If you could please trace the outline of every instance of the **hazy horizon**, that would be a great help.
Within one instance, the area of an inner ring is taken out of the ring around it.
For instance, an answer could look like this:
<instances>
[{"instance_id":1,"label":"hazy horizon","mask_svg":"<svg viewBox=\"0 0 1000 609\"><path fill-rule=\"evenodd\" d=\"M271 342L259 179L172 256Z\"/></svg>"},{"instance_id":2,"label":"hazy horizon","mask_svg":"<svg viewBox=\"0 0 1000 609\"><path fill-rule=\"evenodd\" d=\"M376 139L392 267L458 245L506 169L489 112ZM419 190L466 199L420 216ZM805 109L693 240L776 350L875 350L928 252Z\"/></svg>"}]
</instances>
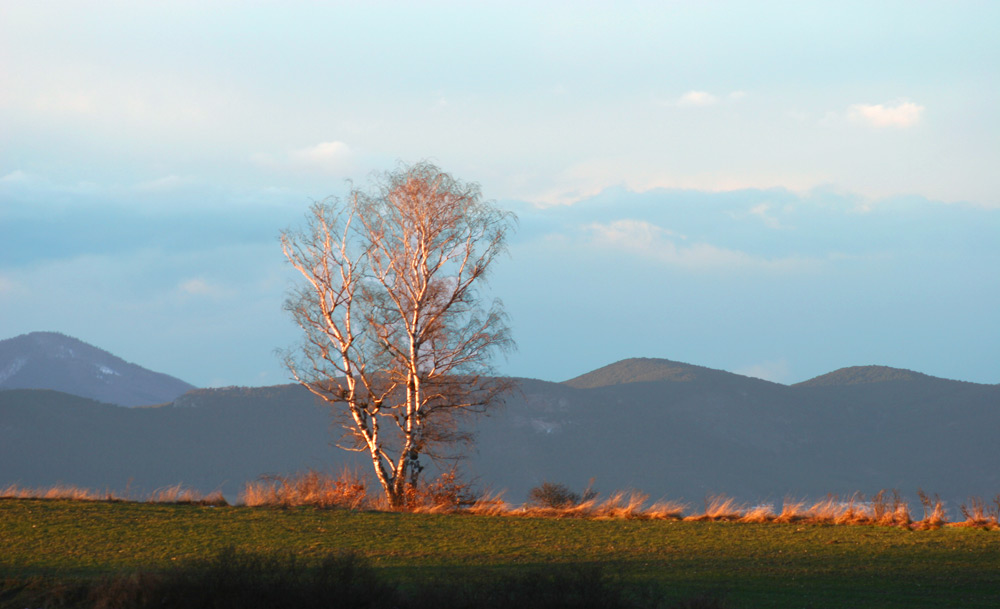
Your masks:
<instances>
[{"instance_id":1,"label":"hazy horizon","mask_svg":"<svg viewBox=\"0 0 1000 609\"><path fill-rule=\"evenodd\" d=\"M1000 105L1000 44L993 32L1000 5L982 2L648 4L507 3L402 5L395 3L77 3L54 1L4 6L0 27L0 130L0 340L33 331L60 331L145 367L200 386L267 385L290 382L273 350L293 346L299 335L281 305L296 273L283 261L277 234L301 223L311 202L345 192L345 178L363 185L370 172L428 158L520 216L508 257L498 261L489 288L506 306L518 351L496 362L499 373L559 382L631 356L663 358L793 384L846 366L878 364L956 380L1000 383L996 345L1000 343Z\"/></svg>"}]
</instances>

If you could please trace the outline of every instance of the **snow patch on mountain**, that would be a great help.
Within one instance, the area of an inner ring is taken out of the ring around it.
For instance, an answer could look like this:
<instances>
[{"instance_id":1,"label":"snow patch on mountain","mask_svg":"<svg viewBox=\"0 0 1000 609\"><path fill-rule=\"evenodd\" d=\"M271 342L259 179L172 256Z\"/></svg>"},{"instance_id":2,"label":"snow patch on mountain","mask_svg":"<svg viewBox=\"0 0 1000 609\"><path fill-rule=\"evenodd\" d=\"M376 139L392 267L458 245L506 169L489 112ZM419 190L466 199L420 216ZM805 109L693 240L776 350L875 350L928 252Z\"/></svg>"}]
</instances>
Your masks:
<instances>
[{"instance_id":1,"label":"snow patch on mountain","mask_svg":"<svg viewBox=\"0 0 1000 609\"><path fill-rule=\"evenodd\" d=\"M76 357L75 351L71 348L67 346L63 345L57 345L54 351L54 356L60 359L72 359Z\"/></svg>"},{"instance_id":2,"label":"snow patch on mountain","mask_svg":"<svg viewBox=\"0 0 1000 609\"><path fill-rule=\"evenodd\" d=\"M108 376L122 376L119 372L106 366L98 364L95 364L98 370L98 375L103 377Z\"/></svg>"},{"instance_id":3,"label":"snow patch on mountain","mask_svg":"<svg viewBox=\"0 0 1000 609\"><path fill-rule=\"evenodd\" d=\"M542 433L548 435L561 431L562 425L561 423L532 418L530 419L530 423L534 431L538 433Z\"/></svg>"},{"instance_id":4,"label":"snow patch on mountain","mask_svg":"<svg viewBox=\"0 0 1000 609\"><path fill-rule=\"evenodd\" d=\"M9 378L10 378L20 370L24 366L27 361L27 359L23 357L16 357L13 361L0 371L0 386Z\"/></svg>"}]
</instances>

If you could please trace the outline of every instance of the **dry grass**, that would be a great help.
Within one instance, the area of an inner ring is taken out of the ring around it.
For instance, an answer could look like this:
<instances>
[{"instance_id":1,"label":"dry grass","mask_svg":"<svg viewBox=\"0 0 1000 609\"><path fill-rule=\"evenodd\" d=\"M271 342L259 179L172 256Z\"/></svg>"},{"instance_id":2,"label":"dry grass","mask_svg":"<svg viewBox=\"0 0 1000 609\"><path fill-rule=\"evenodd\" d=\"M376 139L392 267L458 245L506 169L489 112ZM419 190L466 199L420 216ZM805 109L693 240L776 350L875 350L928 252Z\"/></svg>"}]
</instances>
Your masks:
<instances>
[{"instance_id":1,"label":"dry grass","mask_svg":"<svg viewBox=\"0 0 1000 609\"><path fill-rule=\"evenodd\" d=\"M751 523L765 523L775 521L777 517L771 504L761 504L747 509L743 514L739 520L740 522Z\"/></svg>"},{"instance_id":2,"label":"dry grass","mask_svg":"<svg viewBox=\"0 0 1000 609\"><path fill-rule=\"evenodd\" d=\"M832 524L845 525L863 525L872 523L869 509L862 495L854 494L844 501L840 501L835 497L830 498L826 501L821 503L818 512L825 518L829 518Z\"/></svg>"},{"instance_id":3,"label":"dry grass","mask_svg":"<svg viewBox=\"0 0 1000 609\"><path fill-rule=\"evenodd\" d=\"M687 506L678 502L663 500L647 505L649 496L636 490L615 492L603 500L597 492L589 491L585 494L588 498L584 500L578 500L574 503L555 506L547 506L529 503L517 508L510 509L503 515L530 517L562 518L611 519L640 519L679 520Z\"/></svg>"},{"instance_id":4,"label":"dry grass","mask_svg":"<svg viewBox=\"0 0 1000 609\"><path fill-rule=\"evenodd\" d=\"M645 517L645 512L644 507L648 499L648 495L635 491L628 492L618 492L611 495L606 499L598 504L595 509L595 517L602 518L620 518L627 519Z\"/></svg>"},{"instance_id":5,"label":"dry grass","mask_svg":"<svg viewBox=\"0 0 1000 609\"><path fill-rule=\"evenodd\" d=\"M910 516L909 507L897 491L880 491L867 502L862 495L856 494L844 500L832 495L807 507L807 502L785 498L780 512L776 514L773 505L763 504L749 507L725 496L714 496L706 499L704 513L685 516L684 521L730 521L748 523L802 523L819 524L899 526L916 528ZM943 518L943 508L941 508L937 518Z\"/></svg>"},{"instance_id":6,"label":"dry grass","mask_svg":"<svg viewBox=\"0 0 1000 609\"><path fill-rule=\"evenodd\" d=\"M960 510L965 519L961 522L951 523L951 526L981 528L987 530L997 530L1000 526L1000 495L997 495L989 506L984 500L978 497L971 497L968 501L960 506Z\"/></svg>"},{"instance_id":7,"label":"dry grass","mask_svg":"<svg viewBox=\"0 0 1000 609\"><path fill-rule=\"evenodd\" d=\"M83 501L128 501L137 499L119 495L111 491L99 492L71 485L56 485L45 488L27 488L14 484L0 490L0 498L39 499ZM216 491L207 495L193 489L186 488L181 485L176 485L155 490L148 497L138 500L150 503L164 503L224 506L228 504L221 491Z\"/></svg>"},{"instance_id":8,"label":"dry grass","mask_svg":"<svg viewBox=\"0 0 1000 609\"><path fill-rule=\"evenodd\" d=\"M206 495L196 490L184 487L183 485L178 484L173 486L158 489L152 492L147 501L153 503L185 504L194 505L217 506L226 506L228 503L220 490Z\"/></svg>"},{"instance_id":9,"label":"dry grass","mask_svg":"<svg viewBox=\"0 0 1000 609\"><path fill-rule=\"evenodd\" d=\"M14 484L0 490L0 498L39 499L56 499L82 501L121 501L125 499L109 491L104 493L69 485L56 485L46 488L27 488Z\"/></svg>"},{"instance_id":10,"label":"dry grass","mask_svg":"<svg viewBox=\"0 0 1000 609\"><path fill-rule=\"evenodd\" d=\"M477 515L593 519L646 519L756 523L786 523L895 526L919 530L933 530L945 526L1000 530L1000 494L989 503L975 496L960 506L964 521L949 522L941 498L918 490L923 512L921 520L913 521L908 505L896 490L882 490L867 500L864 495L855 494L844 499L831 495L810 505L804 501L786 498L777 514L772 504L747 505L722 495L707 497L703 513L689 513L689 505L675 501L661 500L650 504L648 495L635 490L613 493L604 499L589 489L584 498L562 506L542 506L531 503L515 507L503 500L502 493L476 493L453 472L447 472L410 493L401 511L428 513L447 513L458 512ZM266 506L389 510L380 492L373 497L366 477L353 470L345 469L336 477L311 470L290 476L270 476L247 484L241 496L243 504L251 507ZM46 488L27 488L14 484L0 489L0 499L56 499L82 501L121 501L132 500L109 491L101 492L69 485L57 485ZM181 485L156 489L146 498L137 501L214 506L228 505L220 490L206 495Z\"/></svg>"},{"instance_id":11,"label":"dry grass","mask_svg":"<svg viewBox=\"0 0 1000 609\"><path fill-rule=\"evenodd\" d=\"M937 494L932 497L926 494L922 489L918 489L918 494L923 510L923 518L913 524L913 528L920 530L935 530L947 523L946 518L946 513L942 502Z\"/></svg>"},{"instance_id":12,"label":"dry grass","mask_svg":"<svg viewBox=\"0 0 1000 609\"><path fill-rule=\"evenodd\" d=\"M513 509L502 497L502 493L487 492L480 495L473 504L466 507L463 511L470 514L489 516L498 516L510 513Z\"/></svg>"},{"instance_id":13,"label":"dry grass","mask_svg":"<svg viewBox=\"0 0 1000 609\"><path fill-rule=\"evenodd\" d=\"M549 506L541 506L529 503L517 508L510 512L510 515L533 517L556 518L584 518L591 517L597 504L597 499L591 499L589 500L565 505L557 507Z\"/></svg>"},{"instance_id":14,"label":"dry grass","mask_svg":"<svg viewBox=\"0 0 1000 609\"><path fill-rule=\"evenodd\" d=\"M882 526L909 526L912 522L908 506L897 490L889 491L881 490L873 497L870 503L873 523Z\"/></svg>"},{"instance_id":15,"label":"dry grass","mask_svg":"<svg viewBox=\"0 0 1000 609\"><path fill-rule=\"evenodd\" d=\"M289 476L268 476L247 484L241 496L243 503L249 507L276 506L285 507L308 506L323 508L368 509L387 511L398 510L417 513L448 513L461 510L473 513L501 513L510 508L498 495L480 494L473 491L471 485L462 482L454 471L446 472L414 489L408 490L402 507L392 507L381 493L381 488L371 486L367 477L351 469L343 469L339 475L334 476L312 470Z\"/></svg>"},{"instance_id":16,"label":"dry grass","mask_svg":"<svg viewBox=\"0 0 1000 609\"><path fill-rule=\"evenodd\" d=\"M358 509L369 507L371 503L368 496L368 484L366 478L352 470L344 469L339 476L335 477L312 470L289 476L268 476L246 484L241 497L244 504L251 507L266 506L277 506L286 507L309 506L324 508L337 508Z\"/></svg>"},{"instance_id":17,"label":"dry grass","mask_svg":"<svg viewBox=\"0 0 1000 609\"><path fill-rule=\"evenodd\" d=\"M706 498L705 503L705 510L703 514L690 515L684 518L685 521L737 521L743 518L744 514L747 510L746 506L737 502L735 499L727 497L723 495L717 495Z\"/></svg>"},{"instance_id":18,"label":"dry grass","mask_svg":"<svg viewBox=\"0 0 1000 609\"><path fill-rule=\"evenodd\" d=\"M430 513L446 513L451 512L474 505L479 497L470 484L462 482L455 469L441 474L436 478L417 487L408 489L405 504L403 509L407 511Z\"/></svg>"},{"instance_id":19,"label":"dry grass","mask_svg":"<svg viewBox=\"0 0 1000 609\"><path fill-rule=\"evenodd\" d=\"M795 523L806 519L809 514L805 506L805 502L786 498L783 502L781 512L775 516L773 522L780 523Z\"/></svg>"},{"instance_id":20,"label":"dry grass","mask_svg":"<svg viewBox=\"0 0 1000 609\"><path fill-rule=\"evenodd\" d=\"M816 502L807 508L805 502L786 499L782 511L774 521L783 523L798 522L817 524L902 526L906 527L912 524L908 504L903 500L897 491L880 491L867 502L861 494L854 494L844 500L833 494L824 499Z\"/></svg>"},{"instance_id":21,"label":"dry grass","mask_svg":"<svg viewBox=\"0 0 1000 609\"><path fill-rule=\"evenodd\" d=\"M684 512L689 509L689 505L679 502L662 499L648 506L644 512L647 518L663 520L680 520L683 516Z\"/></svg>"}]
</instances>

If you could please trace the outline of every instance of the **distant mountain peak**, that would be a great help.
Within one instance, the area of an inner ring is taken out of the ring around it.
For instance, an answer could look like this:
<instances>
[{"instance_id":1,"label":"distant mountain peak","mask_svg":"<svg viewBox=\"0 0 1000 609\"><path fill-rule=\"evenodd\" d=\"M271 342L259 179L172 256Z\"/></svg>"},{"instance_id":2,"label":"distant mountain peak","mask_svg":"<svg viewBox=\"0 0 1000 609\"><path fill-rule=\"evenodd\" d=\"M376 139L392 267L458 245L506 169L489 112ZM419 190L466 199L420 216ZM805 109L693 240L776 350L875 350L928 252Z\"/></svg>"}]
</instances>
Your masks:
<instances>
[{"instance_id":1,"label":"distant mountain peak","mask_svg":"<svg viewBox=\"0 0 1000 609\"><path fill-rule=\"evenodd\" d=\"M834 371L797 384L797 386L837 386L867 384L895 381L909 381L926 380L936 378L925 374L909 370L878 365L859 366L845 367Z\"/></svg>"},{"instance_id":2,"label":"distant mountain peak","mask_svg":"<svg viewBox=\"0 0 1000 609\"><path fill-rule=\"evenodd\" d=\"M195 387L183 381L168 375L151 371L77 339L57 332L34 332L0 341L0 389L49 389L123 406L149 405L169 402Z\"/></svg>"},{"instance_id":3,"label":"distant mountain peak","mask_svg":"<svg viewBox=\"0 0 1000 609\"><path fill-rule=\"evenodd\" d=\"M563 384L582 389L610 386L628 383L643 382L684 382L716 380L722 377L732 377L737 375L719 370L657 358L628 358L603 367L563 382Z\"/></svg>"}]
</instances>

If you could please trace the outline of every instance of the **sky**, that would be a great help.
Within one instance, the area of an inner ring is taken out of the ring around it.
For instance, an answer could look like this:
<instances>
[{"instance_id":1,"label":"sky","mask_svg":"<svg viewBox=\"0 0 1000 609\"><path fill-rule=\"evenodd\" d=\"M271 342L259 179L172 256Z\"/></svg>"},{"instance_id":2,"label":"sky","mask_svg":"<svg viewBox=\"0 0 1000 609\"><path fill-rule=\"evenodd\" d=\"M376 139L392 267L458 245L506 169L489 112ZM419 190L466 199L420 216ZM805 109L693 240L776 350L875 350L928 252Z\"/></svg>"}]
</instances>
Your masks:
<instances>
[{"instance_id":1,"label":"sky","mask_svg":"<svg viewBox=\"0 0 1000 609\"><path fill-rule=\"evenodd\" d=\"M311 203L366 184L371 173L426 159L462 180L480 183L485 197L519 215L508 256L496 262L488 290L504 302L519 349L494 363L503 374L561 381L627 357L660 357L792 384L845 366L879 364L977 383L1000 383L1000 51L1000 2L264 2L89 2L0 3L0 340L41 329L71 335L141 365L201 386L266 385L291 382L275 350L294 347L300 335L281 306L296 278L277 242L281 230L301 226Z\"/></svg>"}]
</instances>

